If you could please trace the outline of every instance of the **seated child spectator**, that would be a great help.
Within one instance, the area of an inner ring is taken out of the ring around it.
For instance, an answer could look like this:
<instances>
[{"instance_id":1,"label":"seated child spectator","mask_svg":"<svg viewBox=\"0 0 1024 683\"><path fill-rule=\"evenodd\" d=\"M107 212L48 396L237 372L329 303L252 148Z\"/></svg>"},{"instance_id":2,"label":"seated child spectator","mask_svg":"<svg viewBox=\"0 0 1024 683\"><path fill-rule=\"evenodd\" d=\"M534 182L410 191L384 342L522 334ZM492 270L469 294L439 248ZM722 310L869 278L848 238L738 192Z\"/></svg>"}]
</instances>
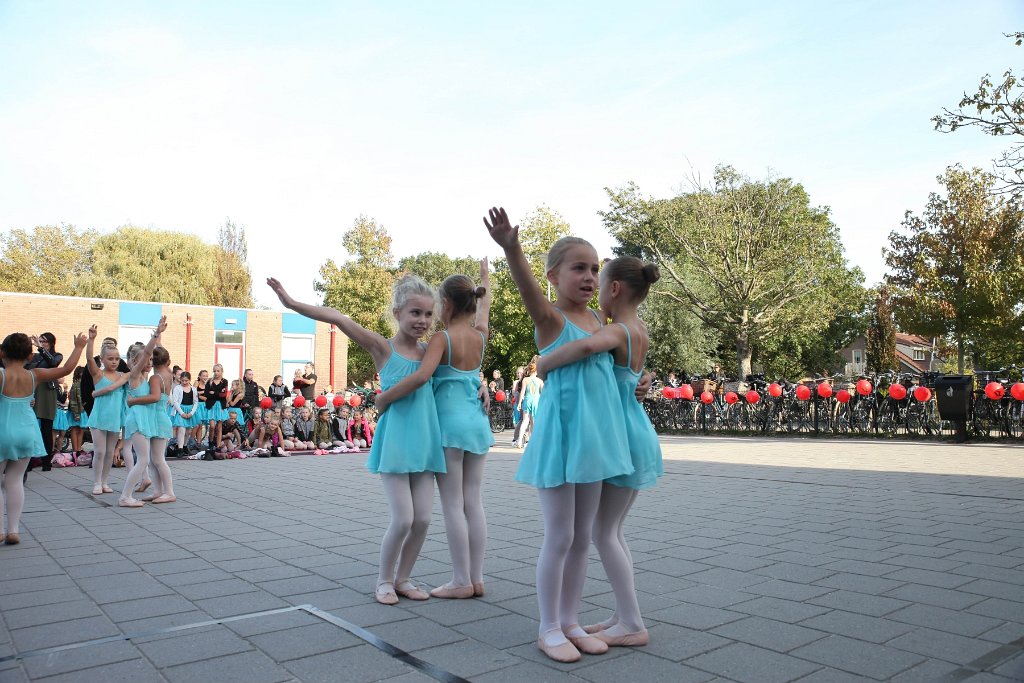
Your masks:
<instances>
[{"instance_id":1,"label":"seated child spectator","mask_svg":"<svg viewBox=\"0 0 1024 683\"><path fill-rule=\"evenodd\" d=\"M334 446L342 446L348 448L352 448L353 444L349 439L347 435L349 430L349 406L343 404L338 407L335 415L331 422L332 441Z\"/></svg>"},{"instance_id":2,"label":"seated child spectator","mask_svg":"<svg viewBox=\"0 0 1024 683\"><path fill-rule=\"evenodd\" d=\"M331 436L331 430L330 413L327 408L322 408L318 410L317 417L313 429L313 436L312 440L316 446L321 449L331 448L333 444Z\"/></svg>"},{"instance_id":3,"label":"seated child spectator","mask_svg":"<svg viewBox=\"0 0 1024 683\"><path fill-rule=\"evenodd\" d=\"M242 425L238 422L237 413L231 412L228 419L223 423L221 433L221 440L219 446L218 451L222 453L239 450L244 442L242 431Z\"/></svg>"},{"instance_id":4,"label":"seated child spectator","mask_svg":"<svg viewBox=\"0 0 1024 683\"><path fill-rule=\"evenodd\" d=\"M296 438L294 425L293 410L291 406L285 406L282 411L280 422L282 437L281 447L287 450L296 449L300 447Z\"/></svg>"},{"instance_id":5,"label":"seated child spectator","mask_svg":"<svg viewBox=\"0 0 1024 683\"><path fill-rule=\"evenodd\" d=\"M356 448L366 448L372 446L373 429L367 420L363 411L357 409L353 412L353 416L349 421L349 428L347 434L348 439Z\"/></svg>"},{"instance_id":6,"label":"seated child spectator","mask_svg":"<svg viewBox=\"0 0 1024 683\"><path fill-rule=\"evenodd\" d=\"M295 436L297 443L297 448L310 449L317 448L313 441L313 436L314 421L309 407L303 406L300 410L293 423Z\"/></svg>"}]
</instances>

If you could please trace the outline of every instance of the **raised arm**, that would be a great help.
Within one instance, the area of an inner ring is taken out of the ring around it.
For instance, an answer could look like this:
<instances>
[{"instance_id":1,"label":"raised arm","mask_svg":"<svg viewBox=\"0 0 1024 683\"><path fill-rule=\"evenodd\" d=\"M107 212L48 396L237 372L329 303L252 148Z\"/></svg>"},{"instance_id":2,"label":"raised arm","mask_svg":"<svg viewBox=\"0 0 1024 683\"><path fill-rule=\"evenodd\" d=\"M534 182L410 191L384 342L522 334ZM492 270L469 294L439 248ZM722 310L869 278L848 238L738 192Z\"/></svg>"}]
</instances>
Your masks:
<instances>
[{"instance_id":1,"label":"raised arm","mask_svg":"<svg viewBox=\"0 0 1024 683\"><path fill-rule=\"evenodd\" d=\"M60 367L52 368L36 368L32 370L37 381L52 381L71 374L77 366L84 349L92 338L87 338L86 334L81 333L75 337L74 349L71 355ZM90 331L94 334L95 326Z\"/></svg>"},{"instance_id":2,"label":"raised arm","mask_svg":"<svg viewBox=\"0 0 1024 683\"><path fill-rule=\"evenodd\" d=\"M88 339L86 347L87 365L87 370L93 379L95 384L102 374L100 367L96 364L94 354L94 341L97 335L97 326L93 325L89 327L88 335Z\"/></svg>"},{"instance_id":3,"label":"raised arm","mask_svg":"<svg viewBox=\"0 0 1024 683\"><path fill-rule=\"evenodd\" d=\"M370 354L378 369L384 365L390 353L390 348L386 339L379 334L363 327L349 317L332 308L298 302L287 293L280 282L274 278L268 278L267 283L275 292L283 305L287 308L307 317L337 326L342 332Z\"/></svg>"},{"instance_id":4,"label":"raised arm","mask_svg":"<svg viewBox=\"0 0 1024 683\"><path fill-rule=\"evenodd\" d=\"M390 404L410 394L429 381L439 362L447 345L443 332L436 332L431 338L417 371L407 376L394 386L375 397L375 405L380 413L384 412Z\"/></svg>"},{"instance_id":5,"label":"raised arm","mask_svg":"<svg viewBox=\"0 0 1024 683\"><path fill-rule=\"evenodd\" d=\"M487 338L489 334L489 314L493 296L492 287L489 274L489 267L488 260L486 257L480 260L480 281L481 285L485 290L485 294L478 303L475 328L479 331Z\"/></svg>"},{"instance_id":6,"label":"raised arm","mask_svg":"<svg viewBox=\"0 0 1024 683\"><path fill-rule=\"evenodd\" d=\"M118 379L101 389L95 389L92 393L93 399L113 392L117 390L127 383L131 377L131 373L120 373Z\"/></svg>"},{"instance_id":7,"label":"raised arm","mask_svg":"<svg viewBox=\"0 0 1024 683\"><path fill-rule=\"evenodd\" d=\"M150 339L140 353L135 357L130 365L130 372L135 375L138 375L141 369L152 356L153 351L159 343L161 335L167 329L167 321L166 316L162 316L159 321Z\"/></svg>"},{"instance_id":8,"label":"raised arm","mask_svg":"<svg viewBox=\"0 0 1024 683\"><path fill-rule=\"evenodd\" d=\"M620 324L611 324L603 327L592 335L566 344L547 354L540 357L537 366L537 374L542 377L554 369L573 363L591 355L612 350L622 345L626 342L625 332Z\"/></svg>"},{"instance_id":9,"label":"raised arm","mask_svg":"<svg viewBox=\"0 0 1024 683\"><path fill-rule=\"evenodd\" d=\"M510 269L510 273L520 292L527 310L539 332L541 337L552 337L560 331L563 320L548 300L536 280L522 249L518 235L519 227L511 225L504 208L491 208L489 212L489 219L484 217L484 222L493 240L503 248Z\"/></svg>"}]
</instances>

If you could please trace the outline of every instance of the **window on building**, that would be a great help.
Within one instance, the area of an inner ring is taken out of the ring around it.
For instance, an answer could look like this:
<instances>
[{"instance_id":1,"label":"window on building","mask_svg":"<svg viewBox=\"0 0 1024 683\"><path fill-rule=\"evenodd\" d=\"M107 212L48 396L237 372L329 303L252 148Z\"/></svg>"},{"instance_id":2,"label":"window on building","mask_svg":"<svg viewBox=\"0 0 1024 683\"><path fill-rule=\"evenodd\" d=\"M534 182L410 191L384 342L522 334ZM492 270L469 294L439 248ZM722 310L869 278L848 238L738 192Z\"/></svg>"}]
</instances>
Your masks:
<instances>
[{"instance_id":1,"label":"window on building","mask_svg":"<svg viewBox=\"0 0 1024 683\"><path fill-rule=\"evenodd\" d=\"M862 350L853 350L853 364L861 364L863 361Z\"/></svg>"},{"instance_id":2,"label":"window on building","mask_svg":"<svg viewBox=\"0 0 1024 683\"><path fill-rule=\"evenodd\" d=\"M286 385L290 387L292 379L296 370L303 370L306 364L314 361L314 335L290 334L283 334L281 344L282 369L281 373Z\"/></svg>"},{"instance_id":3,"label":"window on building","mask_svg":"<svg viewBox=\"0 0 1024 683\"><path fill-rule=\"evenodd\" d=\"M916 361L921 361L925 360L926 355L925 354L925 350L922 348L915 348L913 351L913 359Z\"/></svg>"},{"instance_id":4,"label":"window on building","mask_svg":"<svg viewBox=\"0 0 1024 683\"><path fill-rule=\"evenodd\" d=\"M222 344L244 344L244 331L219 330L215 332L215 343Z\"/></svg>"}]
</instances>

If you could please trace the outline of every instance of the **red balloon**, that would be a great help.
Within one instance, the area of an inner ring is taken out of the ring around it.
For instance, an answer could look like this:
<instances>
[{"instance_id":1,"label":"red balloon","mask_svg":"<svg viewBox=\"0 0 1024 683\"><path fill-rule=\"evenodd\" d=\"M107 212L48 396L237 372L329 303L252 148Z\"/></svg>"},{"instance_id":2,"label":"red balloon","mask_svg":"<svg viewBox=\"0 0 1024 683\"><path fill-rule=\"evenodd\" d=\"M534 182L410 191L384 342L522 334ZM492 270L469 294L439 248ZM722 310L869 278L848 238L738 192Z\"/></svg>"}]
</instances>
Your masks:
<instances>
[{"instance_id":1,"label":"red balloon","mask_svg":"<svg viewBox=\"0 0 1024 683\"><path fill-rule=\"evenodd\" d=\"M382 393L382 389L378 388L375 390L375 394L379 394L378 395Z\"/></svg>"},{"instance_id":2,"label":"red balloon","mask_svg":"<svg viewBox=\"0 0 1024 683\"><path fill-rule=\"evenodd\" d=\"M260 402L260 408L267 409L272 408L273 404L273 400L268 397L264 397Z\"/></svg>"},{"instance_id":3,"label":"red balloon","mask_svg":"<svg viewBox=\"0 0 1024 683\"><path fill-rule=\"evenodd\" d=\"M798 385L795 390L795 395L798 400L805 401L809 399L811 395L811 391L809 387L805 385Z\"/></svg>"},{"instance_id":4,"label":"red balloon","mask_svg":"<svg viewBox=\"0 0 1024 683\"><path fill-rule=\"evenodd\" d=\"M817 386L817 394L822 398L826 399L832 396L833 392L832 385L826 382L823 382Z\"/></svg>"},{"instance_id":5,"label":"red balloon","mask_svg":"<svg viewBox=\"0 0 1024 683\"><path fill-rule=\"evenodd\" d=\"M306 401L304 397L298 394L293 400L292 405L297 408L300 408L304 406Z\"/></svg>"},{"instance_id":6,"label":"red balloon","mask_svg":"<svg viewBox=\"0 0 1024 683\"><path fill-rule=\"evenodd\" d=\"M929 401L931 397L931 392L929 388L922 386L916 386L913 392L913 395L916 400L923 403Z\"/></svg>"},{"instance_id":7,"label":"red balloon","mask_svg":"<svg viewBox=\"0 0 1024 683\"><path fill-rule=\"evenodd\" d=\"M783 392L783 388L777 383L773 383L769 385L768 390L769 395L776 398L782 396Z\"/></svg>"},{"instance_id":8,"label":"red balloon","mask_svg":"<svg viewBox=\"0 0 1024 683\"><path fill-rule=\"evenodd\" d=\"M756 391L752 390L747 392L746 397L746 401L751 404L757 404L760 400L760 394Z\"/></svg>"},{"instance_id":9,"label":"red balloon","mask_svg":"<svg viewBox=\"0 0 1024 683\"><path fill-rule=\"evenodd\" d=\"M1024 383L1018 382L1011 386L1010 392L1014 399L1020 401L1024 401Z\"/></svg>"},{"instance_id":10,"label":"red balloon","mask_svg":"<svg viewBox=\"0 0 1024 683\"><path fill-rule=\"evenodd\" d=\"M866 396L872 393L873 389L872 383L866 379L862 379L857 382L856 388L858 393L863 396Z\"/></svg>"},{"instance_id":11,"label":"red balloon","mask_svg":"<svg viewBox=\"0 0 1024 683\"><path fill-rule=\"evenodd\" d=\"M694 391L691 385L686 384L680 387L677 391L677 397L686 400L692 400L694 397Z\"/></svg>"},{"instance_id":12,"label":"red balloon","mask_svg":"<svg viewBox=\"0 0 1024 683\"><path fill-rule=\"evenodd\" d=\"M736 403L739 401L739 397L737 393L731 391L726 393L724 397L726 402L731 405Z\"/></svg>"},{"instance_id":13,"label":"red balloon","mask_svg":"<svg viewBox=\"0 0 1024 683\"><path fill-rule=\"evenodd\" d=\"M503 390L499 390L495 392L495 400L498 402L505 402L506 398L506 394Z\"/></svg>"},{"instance_id":14,"label":"red balloon","mask_svg":"<svg viewBox=\"0 0 1024 683\"><path fill-rule=\"evenodd\" d=\"M663 397L667 399L674 398L675 394L675 389L669 386L665 386L662 390Z\"/></svg>"},{"instance_id":15,"label":"red balloon","mask_svg":"<svg viewBox=\"0 0 1024 683\"><path fill-rule=\"evenodd\" d=\"M1005 395L1005 390L1002 384L998 382L989 382L985 387L984 391L988 398L992 400L999 400Z\"/></svg>"},{"instance_id":16,"label":"red balloon","mask_svg":"<svg viewBox=\"0 0 1024 683\"><path fill-rule=\"evenodd\" d=\"M894 383L889 386L889 396L896 400L903 400L908 394L906 387L899 383Z\"/></svg>"},{"instance_id":17,"label":"red balloon","mask_svg":"<svg viewBox=\"0 0 1024 683\"><path fill-rule=\"evenodd\" d=\"M705 404L711 404L714 400L714 395L709 391L703 391L700 396L700 400Z\"/></svg>"},{"instance_id":18,"label":"red balloon","mask_svg":"<svg viewBox=\"0 0 1024 683\"><path fill-rule=\"evenodd\" d=\"M314 402L317 406L321 408L326 406L327 400L325 396L321 395L316 397Z\"/></svg>"},{"instance_id":19,"label":"red balloon","mask_svg":"<svg viewBox=\"0 0 1024 683\"><path fill-rule=\"evenodd\" d=\"M334 395L332 403L335 408L339 407L345 403L344 397L340 395Z\"/></svg>"},{"instance_id":20,"label":"red balloon","mask_svg":"<svg viewBox=\"0 0 1024 683\"><path fill-rule=\"evenodd\" d=\"M837 400L841 403L848 403L851 399L851 395L849 391L845 389L840 389L836 394Z\"/></svg>"},{"instance_id":21,"label":"red balloon","mask_svg":"<svg viewBox=\"0 0 1024 683\"><path fill-rule=\"evenodd\" d=\"M359 394L355 394L350 397L348 402L351 407L358 407L362 402L362 398Z\"/></svg>"}]
</instances>

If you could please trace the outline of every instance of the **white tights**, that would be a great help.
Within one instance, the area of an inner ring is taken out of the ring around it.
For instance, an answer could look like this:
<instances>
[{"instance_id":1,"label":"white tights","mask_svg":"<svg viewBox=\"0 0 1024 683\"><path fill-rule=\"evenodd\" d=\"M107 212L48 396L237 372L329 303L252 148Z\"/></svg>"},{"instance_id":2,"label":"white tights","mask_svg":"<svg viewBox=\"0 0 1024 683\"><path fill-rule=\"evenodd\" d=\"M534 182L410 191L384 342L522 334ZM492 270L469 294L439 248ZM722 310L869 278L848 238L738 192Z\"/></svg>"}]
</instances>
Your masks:
<instances>
[{"instance_id":1,"label":"white tights","mask_svg":"<svg viewBox=\"0 0 1024 683\"><path fill-rule=\"evenodd\" d=\"M15 460L0 460L0 474L2 474L2 486L0 486L0 517L6 517L6 525L2 524L4 520L0 519L0 530L6 529L7 533L19 533L19 525L25 499L23 478L31 458L26 457Z\"/></svg>"},{"instance_id":2,"label":"white tights","mask_svg":"<svg viewBox=\"0 0 1024 683\"><path fill-rule=\"evenodd\" d=\"M578 612L585 580L592 529L600 498L602 482L582 484L565 484L559 487L538 489L541 508L544 520L544 536L537 566L537 591L540 619L540 634L549 646L565 642L565 635L581 636L586 635L578 623Z\"/></svg>"},{"instance_id":3,"label":"white tights","mask_svg":"<svg viewBox=\"0 0 1024 683\"><path fill-rule=\"evenodd\" d=\"M147 438L140 432L135 432L131 437L131 444L136 456L134 465L127 476L121 496L121 500L127 500L131 499L136 487L141 483L148 467L154 486L154 497L165 494L174 496L170 471L165 459L166 446L169 440L161 438Z\"/></svg>"},{"instance_id":4,"label":"white tights","mask_svg":"<svg viewBox=\"0 0 1024 683\"><path fill-rule=\"evenodd\" d=\"M380 474L390 512L391 520L381 543L378 583L401 583L409 579L414 565L426 537L431 517L433 498L433 472L418 472L397 474Z\"/></svg>"},{"instance_id":5,"label":"white tights","mask_svg":"<svg viewBox=\"0 0 1024 683\"><path fill-rule=\"evenodd\" d=\"M94 446L92 467L94 471L94 487L100 487L108 484L111 469L113 462L113 453L120 436L119 432L113 432L94 428L90 428Z\"/></svg>"},{"instance_id":6,"label":"white tights","mask_svg":"<svg viewBox=\"0 0 1024 683\"><path fill-rule=\"evenodd\" d=\"M624 521L638 494L636 489L620 487L605 483L602 488L598 509L593 528L593 539L599 553L607 577L612 587L615 600L615 614L605 623L610 626L620 624L621 634L613 631L611 635L622 635L643 630L644 628L636 593L632 558L623 533Z\"/></svg>"},{"instance_id":7,"label":"white tights","mask_svg":"<svg viewBox=\"0 0 1024 683\"><path fill-rule=\"evenodd\" d=\"M532 413L523 411L521 415L521 420L516 431L514 433L517 437L517 445L521 446L525 442L529 441L529 438L532 433L533 417Z\"/></svg>"},{"instance_id":8,"label":"white tights","mask_svg":"<svg viewBox=\"0 0 1024 683\"><path fill-rule=\"evenodd\" d=\"M443 510L446 534L453 566L452 586L463 587L483 580L482 570L487 531L486 520L481 498L481 486L483 477L485 456L472 454L456 448L445 448L447 474L435 473Z\"/></svg>"}]
</instances>

